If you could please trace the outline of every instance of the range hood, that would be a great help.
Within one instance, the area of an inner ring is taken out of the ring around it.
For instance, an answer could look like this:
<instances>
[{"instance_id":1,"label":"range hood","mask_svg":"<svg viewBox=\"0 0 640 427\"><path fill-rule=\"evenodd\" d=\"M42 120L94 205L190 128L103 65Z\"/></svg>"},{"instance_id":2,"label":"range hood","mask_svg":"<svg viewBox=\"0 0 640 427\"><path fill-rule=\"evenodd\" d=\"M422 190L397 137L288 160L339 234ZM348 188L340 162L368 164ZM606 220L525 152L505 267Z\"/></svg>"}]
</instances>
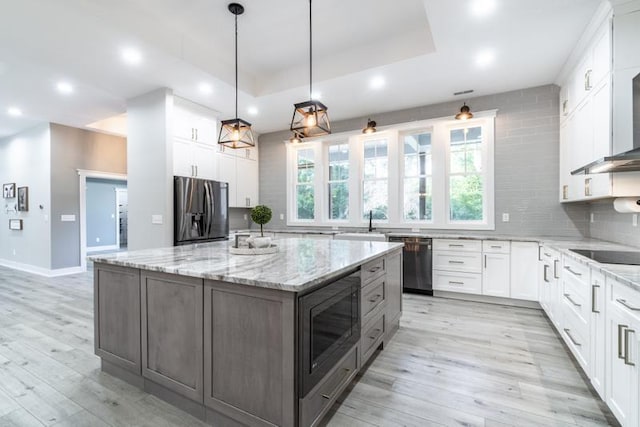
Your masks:
<instances>
[{"instance_id":1,"label":"range hood","mask_svg":"<svg viewBox=\"0 0 640 427\"><path fill-rule=\"evenodd\" d=\"M587 174L609 173L614 172L629 172L640 171L640 148L635 148L635 149L615 155L601 158L597 160L571 172L572 175Z\"/></svg>"},{"instance_id":2,"label":"range hood","mask_svg":"<svg viewBox=\"0 0 640 427\"><path fill-rule=\"evenodd\" d=\"M571 175L622 172L640 172L640 72L640 55L637 48L640 37L640 1L637 1L632 13L626 10L619 10L620 14L614 14L613 25L613 42L612 123L613 131L612 152L617 154L601 158L571 172Z\"/></svg>"}]
</instances>

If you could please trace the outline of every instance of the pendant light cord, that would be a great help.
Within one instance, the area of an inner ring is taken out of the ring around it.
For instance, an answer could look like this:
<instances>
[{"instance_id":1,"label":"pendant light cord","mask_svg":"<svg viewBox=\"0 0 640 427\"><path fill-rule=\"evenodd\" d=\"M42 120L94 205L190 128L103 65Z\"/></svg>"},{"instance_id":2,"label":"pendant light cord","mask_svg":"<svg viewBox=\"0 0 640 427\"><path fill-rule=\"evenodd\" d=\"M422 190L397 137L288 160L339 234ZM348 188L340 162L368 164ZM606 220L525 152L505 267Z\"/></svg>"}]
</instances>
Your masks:
<instances>
[{"instance_id":1,"label":"pendant light cord","mask_svg":"<svg viewBox=\"0 0 640 427\"><path fill-rule=\"evenodd\" d=\"M235 18L235 118L238 118L238 16L236 13Z\"/></svg>"},{"instance_id":2,"label":"pendant light cord","mask_svg":"<svg viewBox=\"0 0 640 427\"><path fill-rule=\"evenodd\" d=\"M309 24L310 33L309 37L310 51L310 67L309 71L310 79L310 94L309 99L312 100L312 92L313 94L312 88L313 80L312 57L312 4L312 0L309 0L309 20L310 26Z\"/></svg>"}]
</instances>

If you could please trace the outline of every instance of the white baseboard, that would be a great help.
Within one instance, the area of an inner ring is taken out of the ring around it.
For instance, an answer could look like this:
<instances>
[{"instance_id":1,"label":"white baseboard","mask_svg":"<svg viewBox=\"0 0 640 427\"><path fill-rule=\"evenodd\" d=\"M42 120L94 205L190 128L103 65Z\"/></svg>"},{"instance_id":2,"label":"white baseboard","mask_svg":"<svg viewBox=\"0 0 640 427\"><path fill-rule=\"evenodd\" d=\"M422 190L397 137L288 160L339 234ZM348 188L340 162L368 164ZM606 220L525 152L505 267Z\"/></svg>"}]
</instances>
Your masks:
<instances>
[{"instance_id":1,"label":"white baseboard","mask_svg":"<svg viewBox=\"0 0 640 427\"><path fill-rule=\"evenodd\" d=\"M28 264L20 263L3 259L0 259L0 266L1 266L21 271L46 277L55 277L74 274L82 273L86 270L79 266L75 267L66 268L58 269L48 269Z\"/></svg>"},{"instance_id":2,"label":"white baseboard","mask_svg":"<svg viewBox=\"0 0 640 427\"><path fill-rule=\"evenodd\" d=\"M105 246L99 246L87 247L87 253L97 252L111 250L118 250L120 246L116 245L107 245Z\"/></svg>"}]
</instances>

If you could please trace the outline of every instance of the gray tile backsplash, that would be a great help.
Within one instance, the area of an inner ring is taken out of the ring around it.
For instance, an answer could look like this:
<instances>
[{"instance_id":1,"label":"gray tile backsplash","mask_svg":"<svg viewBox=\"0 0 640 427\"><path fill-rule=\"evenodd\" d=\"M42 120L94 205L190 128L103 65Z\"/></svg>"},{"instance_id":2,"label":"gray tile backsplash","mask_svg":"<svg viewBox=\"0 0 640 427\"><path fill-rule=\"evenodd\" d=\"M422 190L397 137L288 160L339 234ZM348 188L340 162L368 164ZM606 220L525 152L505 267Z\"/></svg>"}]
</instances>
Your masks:
<instances>
[{"instance_id":1,"label":"gray tile backsplash","mask_svg":"<svg viewBox=\"0 0 640 427\"><path fill-rule=\"evenodd\" d=\"M633 214L616 212L613 207L613 199L604 201L591 203L590 210L594 217L594 222L590 224L590 237L633 246L640 247L640 226L632 226L632 219Z\"/></svg>"},{"instance_id":2,"label":"gray tile backsplash","mask_svg":"<svg viewBox=\"0 0 640 427\"><path fill-rule=\"evenodd\" d=\"M467 100L473 111L497 109L495 132L495 196L496 234L507 234L581 237L589 234L589 206L585 204L562 205L558 202L559 162L559 119L558 115L559 89L555 84L474 98ZM269 227L277 229L286 228L286 220L280 220L280 214L286 214L286 158L285 141L290 137L289 130L261 135L259 139L260 153L260 202L271 207L275 215ZM370 115L381 126L452 115L459 110L462 100L379 114ZM332 122L332 131L339 132L363 128L368 116L354 119ZM510 222L502 222L502 213L510 213Z\"/></svg>"}]
</instances>

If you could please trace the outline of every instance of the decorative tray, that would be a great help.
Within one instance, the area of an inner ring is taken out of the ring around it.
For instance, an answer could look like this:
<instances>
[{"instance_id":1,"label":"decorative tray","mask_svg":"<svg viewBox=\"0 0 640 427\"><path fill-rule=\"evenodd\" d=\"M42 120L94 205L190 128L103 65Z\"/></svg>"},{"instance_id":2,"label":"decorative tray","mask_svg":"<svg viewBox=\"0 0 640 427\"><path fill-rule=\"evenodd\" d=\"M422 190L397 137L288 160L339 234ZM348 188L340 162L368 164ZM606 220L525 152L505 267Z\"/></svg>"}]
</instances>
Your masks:
<instances>
[{"instance_id":1,"label":"decorative tray","mask_svg":"<svg viewBox=\"0 0 640 427\"><path fill-rule=\"evenodd\" d=\"M264 248L256 248L240 247L240 248L233 246L229 246L229 253L237 255L263 255L277 253L278 251L278 246L272 243L271 246Z\"/></svg>"}]
</instances>

